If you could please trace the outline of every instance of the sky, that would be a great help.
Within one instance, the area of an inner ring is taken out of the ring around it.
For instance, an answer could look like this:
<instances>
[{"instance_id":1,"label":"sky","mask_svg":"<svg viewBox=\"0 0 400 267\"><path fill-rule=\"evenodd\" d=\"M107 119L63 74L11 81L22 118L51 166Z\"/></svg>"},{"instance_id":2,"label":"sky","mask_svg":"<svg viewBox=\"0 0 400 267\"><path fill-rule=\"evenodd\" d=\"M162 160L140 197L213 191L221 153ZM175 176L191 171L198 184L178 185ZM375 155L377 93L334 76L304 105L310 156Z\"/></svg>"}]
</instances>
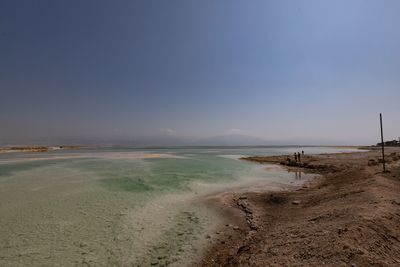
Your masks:
<instances>
[{"instance_id":1,"label":"sky","mask_svg":"<svg viewBox=\"0 0 400 267\"><path fill-rule=\"evenodd\" d=\"M383 113L384 129L386 140L400 137L400 0L367 1L345 0L330 1L310 0L242 1L228 0L176 1L172 0L116 1L93 0L39 1L1 0L0 6L0 144L20 144L34 142L100 140L111 142L147 139L156 142L166 137L181 139L195 139L229 135L241 135L254 137L276 144L374 144L379 141L379 112Z\"/></svg>"}]
</instances>

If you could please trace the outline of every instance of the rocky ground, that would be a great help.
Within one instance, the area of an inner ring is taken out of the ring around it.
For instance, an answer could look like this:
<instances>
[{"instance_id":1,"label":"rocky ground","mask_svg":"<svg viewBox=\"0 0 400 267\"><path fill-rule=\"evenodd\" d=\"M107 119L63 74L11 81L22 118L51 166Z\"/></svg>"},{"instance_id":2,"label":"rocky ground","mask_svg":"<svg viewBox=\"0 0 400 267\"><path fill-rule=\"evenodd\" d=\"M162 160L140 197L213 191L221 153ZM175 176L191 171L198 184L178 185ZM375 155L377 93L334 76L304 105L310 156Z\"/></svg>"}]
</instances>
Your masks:
<instances>
[{"instance_id":1,"label":"rocky ground","mask_svg":"<svg viewBox=\"0 0 400 267\"><path fill-rule=\"evenodd\" d=\"M205 256L199 266L400 266L400 148L387 148L388 172L383 174L380 162L380 150L373 150L365 152L303 156L301 163L289 162L286 156L278 157L254 157L246 159L262 163L274 163L286 165L292 168L323 174L296 191L235 194L231 193L217 199L222 211L236 219L234 223L237 227L226 224L227 231L216 240Z\"/></svg>"}]
</instances>

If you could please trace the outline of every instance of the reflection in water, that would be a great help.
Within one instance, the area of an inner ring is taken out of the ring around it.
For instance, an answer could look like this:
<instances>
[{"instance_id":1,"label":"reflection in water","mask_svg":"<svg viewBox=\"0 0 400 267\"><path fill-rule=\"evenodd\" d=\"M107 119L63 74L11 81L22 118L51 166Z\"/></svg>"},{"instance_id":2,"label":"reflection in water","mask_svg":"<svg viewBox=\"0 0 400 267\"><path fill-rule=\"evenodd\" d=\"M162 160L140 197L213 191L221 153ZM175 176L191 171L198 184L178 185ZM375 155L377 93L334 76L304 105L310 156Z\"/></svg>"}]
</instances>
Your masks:
<instances>
[{"instance_id":1,"label":"reflection in water","mask_svg":"<svg viewBox=\"0 0 400 267\"><path fill-rule=\"evenodd\" d=\"M295 174L295 179L297 180L301 180L302 176L301 178L302 172L301 171L297 171L296 169Z\"/></svg>"},{"instance_id":2,"label":"reflection in water","mask_svg":"<svg viewBox=\"0 0 400 267\"><path fill-rule=\"evenodd\" d=\"M302 178L303 171L302 173L302 171L298 169L292 170L288 169L288 171L287 169L288 173L292 173L296 174L294 176L295 180L301 180Z\"/></svg>"}]
</instances>

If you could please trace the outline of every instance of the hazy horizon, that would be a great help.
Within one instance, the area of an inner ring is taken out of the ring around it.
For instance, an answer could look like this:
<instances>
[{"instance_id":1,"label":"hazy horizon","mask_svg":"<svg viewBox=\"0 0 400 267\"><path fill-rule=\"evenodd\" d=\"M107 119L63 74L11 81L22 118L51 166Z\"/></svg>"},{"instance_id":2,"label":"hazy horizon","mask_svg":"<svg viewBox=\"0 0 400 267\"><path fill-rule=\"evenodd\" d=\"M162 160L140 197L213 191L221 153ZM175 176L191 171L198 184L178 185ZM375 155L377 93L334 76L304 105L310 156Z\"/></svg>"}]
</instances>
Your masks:
<instances>
[{"instance_id":1,"label":"hazy horizon","mask_svg":"<svg viewBox=\"0 0 400 267\"><path fill-rule=\"evenodd\" d=\"M315 146L319 147L328 146L364 146L375 145L375 143L371 143L353 142L349 141L340 143L324 139L302 140L292 141L294 140L265 140L261 138L238 134L232 134L230 135L223 135L204 137L199 138L179 136L163 135L129 138L118 138L114 139L110 138L90 137L69 137L65 138L59 137L48 137L33 139L26 139L20 143L18 140L6 139L0 142L0 146L8 147L17 146L47 146L74 145L94 147L130 147L134 148L189 147L262 147L307 146Z\"/></svg>"},{"instance_id":2,"label":"hazy horizon","mask_svg":"<svg viewBox=\"0 0 400 267\"><path fill-rule=\"evenodd\" d=\"M385 141L400 137L400 88L400 30L400 2L396 1L210 1L183 1L1 1L0 6L0 124L0 145L21 144L56 144L83 143L155 145L165 144L174 145L215 143L274 145L294 144L313 145L369 145L379 142L379 112L383 113Z\"/></svg>"}]
</instances>

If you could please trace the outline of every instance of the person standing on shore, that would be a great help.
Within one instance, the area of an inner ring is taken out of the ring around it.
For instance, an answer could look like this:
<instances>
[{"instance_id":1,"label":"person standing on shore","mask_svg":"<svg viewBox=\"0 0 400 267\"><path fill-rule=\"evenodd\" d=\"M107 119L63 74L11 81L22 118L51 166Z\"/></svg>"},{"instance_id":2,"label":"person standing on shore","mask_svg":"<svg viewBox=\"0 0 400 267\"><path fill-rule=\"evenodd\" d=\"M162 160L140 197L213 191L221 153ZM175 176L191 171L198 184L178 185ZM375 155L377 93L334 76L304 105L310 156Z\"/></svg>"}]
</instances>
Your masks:
<instances>
[{"instance_id":1,"label":"person standing on shore","mask_svg":"<svg viewBox=\"0 0 400 267\"><path fill-rule=\"evenodd\" d=\"M302 154L304 157L304 150L302 150Z\"/></svg>"},{"instance_id":2,"label":"person standing on shore","mask_svg":"<svg viewBox=\"0 0 400 267\"><path fill-rule=\"evenodd\" d=\"M297 153L295 151L294 155L294 159L296 163L297 161Z\"/></svg>"},{"instance_id":3,"label":"person standing on shore","mask_svg":"<svg viewBox=\"0 0 400 267\"><path fill-rule=\"evenodd\" d=\"M299 163L301 160L301 156L300 152L298 152L297 156Z\"/></svg>"}]
</instances>

